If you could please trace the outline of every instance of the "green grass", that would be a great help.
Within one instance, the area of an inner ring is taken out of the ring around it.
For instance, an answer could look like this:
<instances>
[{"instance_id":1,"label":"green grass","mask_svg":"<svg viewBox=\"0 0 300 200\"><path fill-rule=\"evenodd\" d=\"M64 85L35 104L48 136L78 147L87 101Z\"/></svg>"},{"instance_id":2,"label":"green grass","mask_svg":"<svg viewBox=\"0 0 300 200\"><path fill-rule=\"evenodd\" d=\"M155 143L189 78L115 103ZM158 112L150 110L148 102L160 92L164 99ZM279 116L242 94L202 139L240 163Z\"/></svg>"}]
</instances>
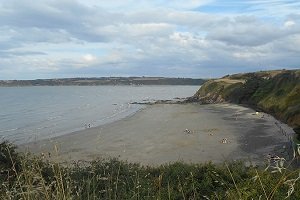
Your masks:
<instances>
[{"instance_id":1,"label":"green grass","mask_svg":"<svg viewBox=\"0 0 300 200\"><path fill-rule=\"evenodd\" d=\"M300 199L300 179L298 182L299 169L289 169L288 163L281 164L277 161L277 165L273 163L268 169L252 167L247 167L241 162L234 162L217 165L211 163L201 164L187 164L179 162L164 165L157 167L149 167L117 160L118 159L99 160L83 163L75 163L71 165L65 165L49 162L41 157L37 157L20 153L16 153L15 147L5 141L0 144L1 149L0 172L1 180L0 199L76 199L231 199L285 199L288 195L288 191L290 191L288 199Z\"/></svg>"}]
</instances>

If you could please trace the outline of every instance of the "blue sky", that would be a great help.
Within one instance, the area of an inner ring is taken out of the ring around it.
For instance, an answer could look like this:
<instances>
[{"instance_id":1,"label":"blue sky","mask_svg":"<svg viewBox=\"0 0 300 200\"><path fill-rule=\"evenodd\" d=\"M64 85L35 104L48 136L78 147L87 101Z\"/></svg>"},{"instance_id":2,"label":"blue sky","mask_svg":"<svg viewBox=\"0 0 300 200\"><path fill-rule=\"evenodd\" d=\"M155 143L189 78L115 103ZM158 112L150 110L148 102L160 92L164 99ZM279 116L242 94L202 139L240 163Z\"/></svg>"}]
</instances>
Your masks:
<instances>
[{"instance_id":1,"label":"blue sky","mask_svg":"<svg viewBox=\"0 0 300 200\"><path fill-rule=\"evenodd\" d=\"M0 79L25 79L75 77L117 76L154 76L210 78L234 73L276 69L300 69L300 1L292 0L186 0L165 1L161 0L113 0L43 0L39 1L21 0L0 0Z\"/></svg>"}]
</instances>

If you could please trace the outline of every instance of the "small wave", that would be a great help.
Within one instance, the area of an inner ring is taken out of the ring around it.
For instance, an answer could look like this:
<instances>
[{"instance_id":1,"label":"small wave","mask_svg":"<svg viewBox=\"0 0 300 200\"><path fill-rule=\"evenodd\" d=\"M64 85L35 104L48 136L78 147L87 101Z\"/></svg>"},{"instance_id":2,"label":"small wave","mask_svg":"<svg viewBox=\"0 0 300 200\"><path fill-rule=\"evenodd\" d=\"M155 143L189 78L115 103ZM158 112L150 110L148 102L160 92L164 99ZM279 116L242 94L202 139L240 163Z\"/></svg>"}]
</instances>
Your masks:
<instances>
[{"instance_id":1,"label":"small wave","mask_svg":"<svg viewBox=\"0 0 300 200\"><path fill-rule=\"evenodd\" d=\"M1 119L2 118L5 118L9 116L11 114L0 114Z\"/></svg>"},{"instance_id":2,"label":"small wave","mask_svg":"<svg viewBox=\"0 0 300 200\"><path fill-rule=\"evenodd\" d=\"M51 127L49 126L42 126L44 127L40 127L36 128L36 130L40 130L45 129Z\"/></svg>"},{"instance_id":3,"label":"small wave","mask_svg":"<svg viewBox=\"0 0 300 200\"><path fill-rule=\"evenodd\" d=\"M12 138L5 136L1 136L0 139L0 141L6 141L7 140L11 143L15 144L19 144L18 139L16 138Z\"/></svg>"},{"instance_id":4,"label":"small wave","mask_svg":"<svg viewBox=\"0 0 300 200\"><path fill-rule=\"evenodd\" d=\"M122 104L123 108L124 109L114 110L116 112L112 114L99 120L95 120L99 122L104 121L111 119L116 118L116 120L120 119L116 116L121 116L121 118L128 116L129 116L135 113L139 110L142 108L140 108L132 109L131 104L129 103L125 103L127 104ZM124 114L127 113L127 115L122 117L122 114Z\"/></svg>"},{"instance_id":5,"label":"small wave","mask_svg":"<svg viewBox=\"0 0 300 200\"><path fill-rule=\"evenodd\" d=\"M20 128L12 128L14 129L1 130L0 129L0 133L9 132L15 131L19 129Z\"/></svg>"},{"instance_id":6,"label":"small wave","mask_svg":"<svg viewBox=\"0 0 300 200\"><path fill-rule=\"evenodd\" d=\"M49 121L63 117L60 115L56 116L52 116L47 118L47 121Z\"/></svg>"}]
</instances>

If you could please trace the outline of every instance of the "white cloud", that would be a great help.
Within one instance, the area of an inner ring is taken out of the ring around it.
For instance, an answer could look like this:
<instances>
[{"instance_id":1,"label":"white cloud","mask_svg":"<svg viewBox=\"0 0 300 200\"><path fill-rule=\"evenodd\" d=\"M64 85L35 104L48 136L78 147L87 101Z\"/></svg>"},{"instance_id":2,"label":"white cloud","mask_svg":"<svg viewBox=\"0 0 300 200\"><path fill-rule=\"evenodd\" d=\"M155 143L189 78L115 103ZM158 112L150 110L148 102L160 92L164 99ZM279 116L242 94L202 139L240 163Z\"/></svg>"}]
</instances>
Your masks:
<instances>
[{"instance_id":1,"label":"white cloud","mask_svg":"<svg viewBox=\"0 0 300 200\"><path fill-rule=\"evenodd\" d=\"M78 1L90 7L93 6L102 7L106 9L115 10L119 11L121 9L126 11L130 10L131 11L143 10L161 8L177 9L182 10L191 9L196 8L200 6L205 5L213 1L214 0L174 0L170 1L160 0L138 0L140 1L132 0L80 0Z\"/></svg>"},{"instance_id":2,"label":"white cloud","mask_svg":"<svg viewBox=\"0 0 300 200\"><path fill-rule=\"evenodd\" d=\"M197 36L189 32L174 32L171 36L170 34L170 39L174 40L175 41L179 44L185 46L194 47L198 48L199 47L207 47L208 45L208 41L203 38L199 36Z\"/></svg>"},{"instance_id":3,"label":"white cloud","mask_svg":"<svg viewBox=\"0 0 300 200\"><path fill-rule=\"evenodd\" d=\"M43 76L62 76L67 73L79 76L83 74L108 75L118 74L135 75L151 74L156 75L205 77L213 75L217 76L234 72L260 70L262 66L272 66L290 68L300 67L299 51L300 39L300 25L299 3L295 1L272 0L268 1L257 0L253 1L248 0L240 2L231 1L224 7L223 1L213 0L164 1L160 0L147 1L119 0L114 1L108 0L58 0L33 2L28 0L14 0L8 1L0 0L0 79L13 78L21 78L24 74L28 77L39 78L39 74ZM207 12L196 11L204 5ZM242 11L230 10L234 6L239 7Z\"/></svg>"},{"instance_id":4,"label":"white cloud","mask_svg":"<svg viewBox=\"0 0 300 200\"><path fill-rule=\"evenodd\" d=\"M289 20L285 22L284 25L284 26L288 28L293 26L297 23L293 22L295 21Z\"/></svg>"},{"instance_id":5,"label":"white cloud","mask_svg":"<svg viewBox=\"0 0 300 200\"><path fill-rule=\"evenodd\" d=\"M121 23L123 24L105 26L96 28L95 31L96 34L104 36L108 38L119 40L123 39L123 42L131 38L136 39L135 37L142 37L153 36L158 37L163 35L167 35L172 32L175 28L174 26L169 24L163 23L147 23L129 24L125 24Z\"/></svg>"},{"instance_id":6,"label":"white cloud","mask_svg":"<svg viewBox=\"0 0 300 200\"><path fill-rule=\"evenodd\" d=\"M94 62L97 58L94 56L90 54L87 54L82 57L84 61L90 63L90 62Z\"/></svg>"}]
</instances>

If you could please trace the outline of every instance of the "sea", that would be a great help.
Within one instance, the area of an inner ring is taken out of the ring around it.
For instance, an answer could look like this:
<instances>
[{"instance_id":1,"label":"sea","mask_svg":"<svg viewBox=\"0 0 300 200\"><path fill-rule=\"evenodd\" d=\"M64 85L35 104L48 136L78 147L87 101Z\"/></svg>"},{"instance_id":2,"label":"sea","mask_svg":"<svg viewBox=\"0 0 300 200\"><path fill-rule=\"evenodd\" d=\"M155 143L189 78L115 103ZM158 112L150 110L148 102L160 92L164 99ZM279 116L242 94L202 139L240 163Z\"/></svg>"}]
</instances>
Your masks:
<instances>
[{"instance_id":1,"label":"sea","mask_svg":"<svg viewBox=\"0 0 300 200\"><path fill-rule=\"evenodd\" d=\"M7 140L15 144L22 144L39 140L52 138L84 129L102 125L116 121L126 117L132 115L144 107L144 105L134 104L130 104L133 102L145 102L159 100L165 100L188 97L193 95L199 88L199 86L33 86L31 87L0 87L0 141Z\"/></svg>"}]
</instances>

